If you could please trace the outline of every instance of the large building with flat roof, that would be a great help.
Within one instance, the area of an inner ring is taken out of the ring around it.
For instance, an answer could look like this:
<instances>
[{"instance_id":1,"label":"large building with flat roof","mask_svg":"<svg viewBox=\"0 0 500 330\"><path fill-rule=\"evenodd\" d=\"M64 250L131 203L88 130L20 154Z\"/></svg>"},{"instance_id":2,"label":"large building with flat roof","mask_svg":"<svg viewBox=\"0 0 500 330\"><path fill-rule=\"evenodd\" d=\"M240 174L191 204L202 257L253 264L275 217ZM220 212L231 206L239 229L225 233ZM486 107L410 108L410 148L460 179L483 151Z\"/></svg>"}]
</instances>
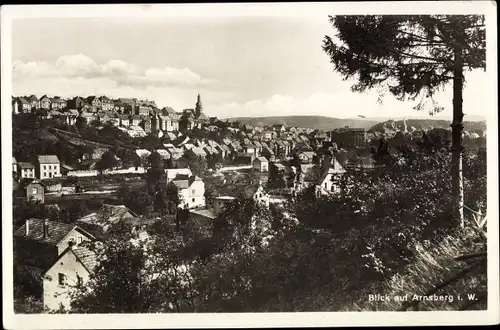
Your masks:
<instances>
[{"instance_id":1,"label":"large building with flat roof","mask_svg":"<svg viewBox=\"0 0 500 330\"><path fill-rule=\"evenodd\" d=\"M343 128L335 129L330 132L331 142L334 142L338 148L347 149L352 149L366 147L367 143L367 134L365 128L355 128L345 127Z\"/></svg>"}]
</instances>

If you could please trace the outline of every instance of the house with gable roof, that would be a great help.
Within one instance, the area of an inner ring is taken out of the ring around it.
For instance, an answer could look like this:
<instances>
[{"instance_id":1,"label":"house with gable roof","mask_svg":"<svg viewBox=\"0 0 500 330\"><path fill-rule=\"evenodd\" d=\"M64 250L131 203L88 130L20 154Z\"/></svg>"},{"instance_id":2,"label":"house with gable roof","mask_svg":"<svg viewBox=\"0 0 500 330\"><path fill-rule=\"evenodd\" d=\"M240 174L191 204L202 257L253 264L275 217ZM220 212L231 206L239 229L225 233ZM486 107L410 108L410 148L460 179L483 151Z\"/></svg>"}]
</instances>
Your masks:
<instances>
[{"instance_id":1,"label":"house with gable roof","mask_svg":"<svg viewBox=\"0 0 500 330\"><path fill-rule=\"evenodd\" d=\"M180 203L179 202L178 208L187 209L200 207L204 207L206 205L205 200L205 185L203 181L200 177L194 175L178 174L172 180L167 183L167 185L172 185L176 187L178 191Z\"/></svg>"},{"instance_id":2,"label":"house with gable roof","mask_svg":"<svg viewBox=\"0 0 500 330\"><path fill-rule=\"evenodd\" d=\"M18 176L21 178L26 178L30 179L31 178L35 178L35 167L32 163L26 162L19 162L17 163L18 169Z\"/></svg>"},{"instance_id":3,"label":"house with gable roof","mask_svg":"<svg viewBox=\"0 0 500 330\"><path fill-rule=\"evenodd\" d=\"M71 310L71 302L70 289L79 285L83 285L88 280L90 275L95 269L98 263L96 252L84 244L78 246L70 246L62 252L58 259L54 262L52 266L43 273L43 304L45 309L52 310L58 310L61 305L67 310Z\"/></svg>"},{"instance_id":4,"label":"house with gable roof","mask_svg":"<svg viewBox=\"0 0 500 330\"><path fill-rule=\"evenodd\" d=\"M90 105L92 106L94 112L101 108L101 102L99 98L95 96L90 96L86 98L86 102Z\"/></svg>"},{"instance_id":5,"label":"house with gable roof","mask_svg":"<svg viewBox=\"0 0 500 330\"><path fill-rule=\"evenodd\" d=\"M297 154L298 158L300 159L301 163L305 164L309 164L312 163L315 156L315 152L313 151L303 151L298 153Z\"/></svg>"},{"instance_id":6,"label":"house with gable roof","mask_svg":"<svg viewBox=\"0 0 500 330\"><path fill-rule=\"evenodd\" d=\"M24 97L17 97L19 98L14 98L13 103L14 111L12 112L17 113L31 113L32 111L32 106L30 102Z\"/></svg>"},{"instance_id":7,"label":"house with gable roof","mask_svg":"<svg viewBox=\"0 0 500 330\"><path fill-rule=\"evenodd\" d=\"M345 168L341 164L336 158L337 157L332 157L331 162L325 162L321 169L320 175L316 183L316 193L318 196L330 194L336 194L341 193L341 182L346 172Z\"/></svg>"},{"instance_id":8,"label":"house with gable roof","mask_svg":"<svg viewBox=\"0 0 500 330\"><path fill-rule=\"evenodd\" d=\"M23 225L14 232L14 247L16 264L20 265L16 274L22 282L32 286L35 289L40 289L42 285L42 274L51 267L63 252L70 246L79 246L85 242L95 240L94 236L85 230L74 224L65 223L36 218L28 218Z\"/></svg>"},{"instance_id":9,"label":"house with gable roof","mask_svg":"<svg viewBox=\"0 0 500 330\"><path fill-rule=\"evenodd\" d=\"M255 169L260 172L268 172L269 170L269 163L267 159L265 157L259 156L254 159L252 166Z\"/></svg>"},{"instance_id":10,"label":"house with gable roof","mask_svg":"<svg viewBox=\"0 0 500 330\"><path fill-rule=\"evenodd\" d=\"M116 225L120 222L137 217L138 216L125 206L123 205L119 205L103 204L101 208L95 212L89 214L84 216L77 220L77 224L82 228L93 234L93 235L97 237L101 237L105 235L111 228Z\"/></svg>"},{"instance_id":11,"label":"house with gable roof","mask_svg":"<svg viewBox=\"0 0 500 330\"><path fill-rule=\"evenodd\" d=\"M32 95L26 98L30 103L31 105L31 110L40 108L40 103L38 97L36 95Z\"/></svg>"},{"instance_id":12,"label":"house with gable roof","mask_svg":"<svg viewBox=\"0 0 500 330\"><path fill-rule=\"evenodd\" d=\"M37 157L36 171L37 169L37 177L40 179L56 178L61 176L60 169L60 161L56 155L41 155Z\"/></svg>"},{"instance_id":13,"label":"house with gable roof","mask_svg":"<svg viewBox=\"0 0 500 330\"><path fill-rule=\"evenodd\" d=\"M50 106L52 110L59 110L63 109L67 107L67 101L57 96L53 98L52 97Z\"/></svg>"},{"instance_id":14,"label":"house with gable roof","mask_svg":"<svg viewBox=\"0 0 500 330\"><path fill-rule=\"evenodd\" d=\"M26 185L25 189L26 191L26 197L28 201L32 200L33 201L38 201L43 204L44 203L45 191L45 185L41 182L39 180L35 179Z\"/></svg>"},{"instance_id":15,"label":"house with gable roof","mask_svg":"<svg viewBox=\"0 0 500 330\"><path fill-rule=\"evenodd\" d=\"M50 110L51 106L51 99L46 95L45 95L40 98L40 106L41 108L46 110Z\"/></svg>"},{"instance_id":16,"label":"house with gable roof","mask_svg":"<svg viewBox=\"0 0 500 330\"><path fill-rule=\"evenodd\" d=\"M110 111L114 110L114 103L112 100L105 96L101 96L99 99L101 105L101 109L104 111Z\"/></svg>"}]
</instances>

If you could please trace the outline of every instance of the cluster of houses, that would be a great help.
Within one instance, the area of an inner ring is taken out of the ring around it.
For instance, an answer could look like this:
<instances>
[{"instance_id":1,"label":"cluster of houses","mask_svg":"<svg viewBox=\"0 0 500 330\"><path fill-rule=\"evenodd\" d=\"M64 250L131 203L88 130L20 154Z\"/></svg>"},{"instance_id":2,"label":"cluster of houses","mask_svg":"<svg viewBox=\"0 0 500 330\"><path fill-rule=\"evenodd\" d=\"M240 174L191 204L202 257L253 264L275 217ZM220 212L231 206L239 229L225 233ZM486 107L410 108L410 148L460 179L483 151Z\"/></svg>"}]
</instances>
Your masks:
<instances>
[{"instance_id":1,"label":"cluster of houses","mask_svg":"<svg viewBox=\"0 0 500 330\"><path fill-rule=\"evenodd\" d=\"M209 118L204 114L199 94L196 109L188 109L178 112L169 107L159 109L154 101L131 98L125 98L111 99L105 96L91 96L84 98L79 96L69 99L64 99L58 96L52 97L45 95L39 99L35 95L12 98L12 114L35 114L44 119L55 119L70 125L75 125L77 121L81 120L88 124L92 122L108 123L121 129L132 137L140 137L152 134L162 137L166 132L186 132L209 122Z\"/></svg>"},{"instance_id":2,"label":"cluster of houses","mask_svg":"<svg viewBox=\"0 0 500 330\"><path fill-rule=\"evenodd\" d=\"M94 250L89 244L97 242L105 242L105 238L115 224L121 223L131 230L134 239L143 239L146 234L144 222L123 205L110 205L104 204L101 209L83 217L72 224L36 218L28 218L23 225L14 232L15 261L18 266L16 275L19 281L41 295L45 309L56 310L63 306L70 309L70 290L76 286L85 283L97 265L98 259Z\"/></svg>"},{"instance_id":3,"label":"cluster of houses","mask_svg":"<svg viewBox=\"0 0 500 330\"><path fill-rule=\"evenodd\" d=\"M24 283L36 288L41 294L44 307L49 310L58 310L62 304L67 310L71 308L71 291L77 285L83 285L95 269L99 259L93 247L96 243L105 245L114 228L124 229L130 231L132 241L142 241L150 239L149 226L158 219L139 216L123 205L103 204L101 208L78 219L72 224L36 218L30 218L14 232L15 256L19 271L16 275ZM192 174L188 168L165 170L168 185L173 185L178 189L179 205L171 205L178 210L177 215L183 217L183 221L190 221L208 235L212 220L222 213L230 202L242 194L268 207L270 198L260 183L256 184L242 183L232 186L215 198L210 208L205 202L205 186L202 179Z\"/></svg>"}]
</instances>

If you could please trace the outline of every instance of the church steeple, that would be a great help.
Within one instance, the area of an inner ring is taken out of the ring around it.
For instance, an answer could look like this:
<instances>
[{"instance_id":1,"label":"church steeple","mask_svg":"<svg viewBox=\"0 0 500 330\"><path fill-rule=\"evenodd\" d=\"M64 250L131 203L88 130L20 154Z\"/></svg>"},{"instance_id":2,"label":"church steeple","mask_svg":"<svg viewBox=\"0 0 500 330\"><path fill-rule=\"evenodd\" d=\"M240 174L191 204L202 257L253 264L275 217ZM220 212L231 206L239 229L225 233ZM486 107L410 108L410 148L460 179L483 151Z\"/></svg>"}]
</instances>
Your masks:
<instances>
[{"instance_id":1,"label":"church steeple","mask_svg":"<svg viewBox=\"0 0 500 330\"><path fill-rule=\"evenodd\" d=\"M203 108L200 95L198 92L197 100L195 108L195 113L196 117L199 117L203 112Z\"/></svg>"}]
</instances>

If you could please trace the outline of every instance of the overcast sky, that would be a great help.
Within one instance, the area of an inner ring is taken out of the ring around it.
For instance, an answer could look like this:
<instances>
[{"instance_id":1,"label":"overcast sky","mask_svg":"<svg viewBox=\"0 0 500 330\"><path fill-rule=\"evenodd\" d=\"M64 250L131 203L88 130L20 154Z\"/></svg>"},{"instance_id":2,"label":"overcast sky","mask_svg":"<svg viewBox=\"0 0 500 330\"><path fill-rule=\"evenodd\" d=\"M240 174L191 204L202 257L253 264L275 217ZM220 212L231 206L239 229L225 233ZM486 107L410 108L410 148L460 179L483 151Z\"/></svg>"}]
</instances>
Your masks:
<instances>
[{"instance_id":1,"label":"overcast sky","mask_svg":"<svg viewBox=\"0 0 500 330\"><path fill-rule=\"evenodd\" d=\"M360 114L369 117L427 117L427 112L415 112L412 103L402 103L387 95L382 105L377 104L377 91L363 94L350 92L351 82L347 82L334 72L328 58L320 48L325 34L332 35L333 31L326 15L315 17L199 17L130 19L49 18L15 20L12 27L13 95L35 94L39 96L46 94L67 97L78 95L106 95L110 97L135 97L155 100L159 106L171 106L178 111L195 106L197 92L201 93L206 115L223 117L244 116L297 115L321 115L340 118L355 117ZM486 115L480 101L485 99L483 85L486 78L485 72L474 72L467 75L468 81L464 95L464 113L474 115ZM442 115L451 117L452 96L449 88L435 97L447 109Z\"/></svg>"}]
</instances>

